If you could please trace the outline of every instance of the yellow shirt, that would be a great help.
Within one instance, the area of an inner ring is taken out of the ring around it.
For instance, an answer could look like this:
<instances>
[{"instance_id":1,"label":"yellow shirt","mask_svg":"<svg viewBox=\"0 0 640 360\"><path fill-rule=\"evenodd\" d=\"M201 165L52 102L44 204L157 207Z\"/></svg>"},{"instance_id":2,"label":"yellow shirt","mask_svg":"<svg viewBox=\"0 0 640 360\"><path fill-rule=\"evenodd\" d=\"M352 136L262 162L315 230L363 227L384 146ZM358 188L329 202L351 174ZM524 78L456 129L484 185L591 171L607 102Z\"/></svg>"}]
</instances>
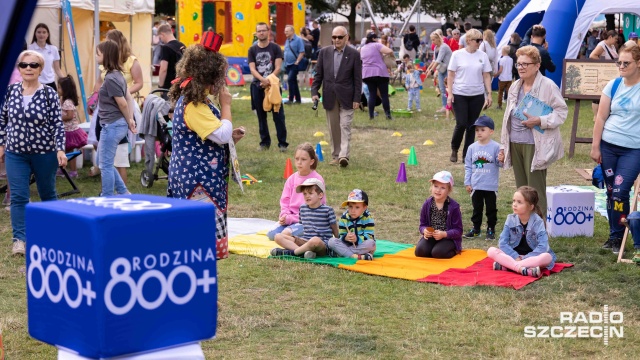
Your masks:
<instances>
[{"instance_id":1,"label":"yellow shirt","mask_svg":"<svg viewBox=\"0 0 640 360\"><path fill-rule=\"evenodd\" d=\"M201 103L194 105L193 103L189 103L185 108L184 115L185 124L193 131L197 133L200 138L204 141L206 137L222 126L221 120L216 117L211 110L208 105Z\"/></svg>"},{"instance_id":2,"label":"yellow shirt","mask_svg":"<svg viewBox=\"0 0 640 360\"><path fill-rule=\"evenodd\" d=\"M122 69L122 73L124 77L127 84L127 87L131 87L133 84L133 79L131 73L131 69L134 63L137 59L134 55L130 55L127 61L123 64ZM101 77L103 81L106 74L106 71L102 65L100 65L99 68L101 72Z\"/></svg>"}]
</instances>

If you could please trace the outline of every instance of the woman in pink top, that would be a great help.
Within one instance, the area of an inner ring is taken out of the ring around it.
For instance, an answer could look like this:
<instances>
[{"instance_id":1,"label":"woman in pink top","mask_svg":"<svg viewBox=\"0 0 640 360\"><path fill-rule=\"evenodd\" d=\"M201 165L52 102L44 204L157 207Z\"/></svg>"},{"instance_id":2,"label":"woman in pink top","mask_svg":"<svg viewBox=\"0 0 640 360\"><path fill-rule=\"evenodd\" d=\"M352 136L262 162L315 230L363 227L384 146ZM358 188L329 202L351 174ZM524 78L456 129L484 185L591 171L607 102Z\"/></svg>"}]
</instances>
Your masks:
<instances>
[{"instance_id":1,"label":"woman in pink top","mask_svg":"<svg viewBox=\"0 0 640 360\"><path fill-rule=\"evenodd\" d=\"M388 95L389 77L389 73L383 59L383 55L393 54L392 50L377 41L378 37L377 33L369 33L365 45L360 48L362 64L362 74L363 82L368 86L369 92L368 104L376 104L376 94L380 94L384 111L388 120L392 120ZM370 120L374 120L374 106L368 106Z\"/></svg>"},{"instance_id":2,"label":"woman in pink top","mask_svg":"<svg viewBox=\"0 0 640 360\"><path fill-rule=\"evenodd\" d=\"M305 203L303 193L296 193L296 187L304 182L307 178L315 178L319 180L324 184L324 179L315 170L319 161L314 149L309 142L298 145L294 154L295 158L295 164L297 171L286 180L280 201L281 211L279 217L277 226L266 233L270 240L274 240L275 236L286 229L290 229L292 236L300 236L303 232L303 228L299 221L299 207ZM322 200L322 204L326 204L326 193Z\"/></svg>"}]
</instances>

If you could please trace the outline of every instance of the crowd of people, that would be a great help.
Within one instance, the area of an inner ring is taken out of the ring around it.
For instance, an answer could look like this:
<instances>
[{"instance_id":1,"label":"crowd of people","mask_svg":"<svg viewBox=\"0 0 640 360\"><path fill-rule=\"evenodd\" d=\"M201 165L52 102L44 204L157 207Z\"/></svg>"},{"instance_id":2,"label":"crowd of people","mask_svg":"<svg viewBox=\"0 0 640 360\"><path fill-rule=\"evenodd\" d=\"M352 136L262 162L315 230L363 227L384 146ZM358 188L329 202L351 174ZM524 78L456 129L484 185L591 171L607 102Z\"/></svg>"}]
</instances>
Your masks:
<instances>
[{"instance_id":1,"label":"crowd of people","mask_svg":"<svg viewBox=\"0 0 640 360\"><path fill-rule=\"evenodd\" d=\"M547 167L564 156L560 128L567 116L568 108L556 84L544 75L557 70L547 50L546 31L541 25L532 26L522 40L514 33L508 46L498 49L492 30L479 31L466 22L462 37L458 28L444 32L438 30L428 35L432 45L430 62L424 71L434 76L443 102L438 112L454 112L456 124L451 138L451 162L458 162L459 147L465 167L465 187L473 202L472 228L465 233L459 204L450 195L454 182L450 172L442 170L431 178L431 194L420 210L419 239L415 251L416 257L451 258L462 251L462 239L481 236L484 211L487 217L486 240L493 240L499 235L499 244L488 251L496 270L510 270L528 276L540 276L541 269L554 267L555 255L549 246L545 227ZM362 93L367 93L369 117L374 121L376 104L381 104L387 119L392 120L388 92L390 79L399 68L403 73L402 82L409 92L409 109L421 110L419 89L424 79L412 63L430 52L412 25L402 39L402 62L396 67L389 28L369 32L359 48L352 47L348 30L340 25L332 29L332 45L320 47L318 23L297 33L293 26L286 26L284 49L272 42L269 24L257 23L256 41L247 52L252 76L251 103L259 121L260 150L267 151L271 146L266 113L272 112L280 151L288 149L280 75L286 72L290 105L302 101L296 76L310 58L316 61L311 89L312 100L317 103L322 95L331 144L331 164L347 168L351 160L351 127L355 110L362 107ZM216 33L205 33L200 44L187 47L175 39L169 23L157 26L160 88L168 89L174 109L172 151L167 194L171 197L209 201L216 206L216 246L218 259L227 257L227 192L232 147L245 136L245 128L232 126L231 97L225 85L227 61L218 51L222 40ZM56 200L55 182L56 170L67 163L65 152L88 141L79 130L76 107L79 103L73 79L61 72L57 49L49 42L47 25L39 24L34 32L33 41L17 60L17 80L11 84L0 114L0 160L6 163L15 254L25 254L24 208L29 199L29 180L33 171L42 201ZM347 208L339 218L327 204L325 179L315 171L319 160L312 146L307 143L297 146L294 155L297 171L284 183L278 225L267 234L281 247L271 251L273 256L340 256L372 261L375 250L374 219L368 210L369 196L361 189L354 189L340 207ZM640 98L640 48L633 42L616 49L617 34L613 32L591 49L590 58L602 56L615 60L621 75L606 86L597 107L591 157L604 168L609 208L610 235L604 247L619 252L623 229L619 220L629 212L629 190L640 170L638 159L640 107L634 105ZM130 193L126 186L126 164L119 164L119 147L127 142L127 133L134 135L140 111L131 95L142 88L141 67L122 33L112 29L96 48L95 56L102 73L95 88L96 104L92 118L102 182L102 196ZM502 230L498 232L496 194L500 169L514 168L516 183L512 209ZM491 81L496 76L499 81L499 108L506 100L499 143L493 140L494 120L479 113L492 105ZM525 96L534 96L552 109L548 115L518 117L515 109ZM640 262L640 243L638 239L634 261ZM123 177L117 167L125 167Z\"/></svg>"}]
</instances>

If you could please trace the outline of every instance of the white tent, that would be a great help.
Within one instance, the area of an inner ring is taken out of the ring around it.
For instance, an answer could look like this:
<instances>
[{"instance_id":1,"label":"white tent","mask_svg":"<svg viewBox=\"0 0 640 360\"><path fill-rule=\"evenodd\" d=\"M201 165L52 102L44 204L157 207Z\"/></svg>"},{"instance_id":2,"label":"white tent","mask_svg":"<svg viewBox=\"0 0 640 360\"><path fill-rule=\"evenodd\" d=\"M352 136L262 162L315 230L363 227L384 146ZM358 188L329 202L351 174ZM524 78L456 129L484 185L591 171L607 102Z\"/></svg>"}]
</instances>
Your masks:
<instances>
[{"instance_id":1,"label":"white tent","mask_svg":"<svg viewBox=\"0 0 640 360\"><path fill-rule=\"evenodd\" d=\"M116 28L123 32L130 44L143 69L143 87L140 94L146 95L151 89L151 43L153 15L155 9L154 0L99 0L100 11L99 15L100 21L111 21ZM95 47L97 43L94 37L94 0L70 0L81 68L83 74L86 96L90 96L95 82ZM35 26L39 23L46 23L51 31L50 41L61 49L61 65L63 72L71 74L77 81L78 77L68 34L62 25L61 18L60 0L39 0L26 36L27 43L31 43ZM78 113L83 117L83 112Z\"/></svg>"}]
</instances>

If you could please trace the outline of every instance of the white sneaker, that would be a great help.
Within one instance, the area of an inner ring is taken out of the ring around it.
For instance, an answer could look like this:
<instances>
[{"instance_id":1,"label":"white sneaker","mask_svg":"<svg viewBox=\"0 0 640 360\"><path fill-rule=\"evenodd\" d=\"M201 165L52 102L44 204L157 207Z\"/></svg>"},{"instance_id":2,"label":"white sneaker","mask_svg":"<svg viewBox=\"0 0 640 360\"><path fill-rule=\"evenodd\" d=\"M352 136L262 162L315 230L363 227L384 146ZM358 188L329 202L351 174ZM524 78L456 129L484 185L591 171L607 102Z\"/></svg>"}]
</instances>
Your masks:
<instances>
[{"instance_id":1,"label":"white sneaker","mask_svg":"<svg viewBox=\"0 0 640 360\"><path fill-rule=\"evenodd\" d=\"M417 109L418 112L421 112L421 109Z\"/></svg>"},{"instance_id":2,"label":"white sneaker","mask_svg":"<svg viewBox=\"0 0 640 360\"><path fill-rule=\"evenodd\" d=\"M12 254L15 255L23 255L24 257L26 250L26 244L24 241L20 240L14 239L15 240L13 243L12 250Z\"/></svg>"}]
</instances>

